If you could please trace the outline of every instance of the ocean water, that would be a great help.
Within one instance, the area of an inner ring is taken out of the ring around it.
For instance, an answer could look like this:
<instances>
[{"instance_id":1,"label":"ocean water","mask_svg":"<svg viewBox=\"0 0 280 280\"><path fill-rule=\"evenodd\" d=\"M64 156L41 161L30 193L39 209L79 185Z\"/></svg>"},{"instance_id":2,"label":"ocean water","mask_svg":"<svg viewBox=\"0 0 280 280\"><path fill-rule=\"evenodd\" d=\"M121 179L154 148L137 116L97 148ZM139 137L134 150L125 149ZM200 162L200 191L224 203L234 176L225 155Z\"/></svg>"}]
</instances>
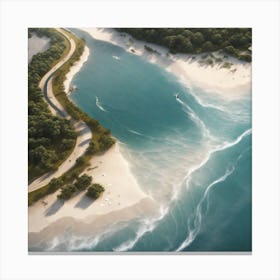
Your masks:
<instances>
[{"instance_id":1,"label":"ocean water","mask_svg":"<svg viewBox=\"0 0 280 280\"><path fill-rule=\"evenodd\" d=\"M151 63L115 45L94 39L87 33L77 29L72 29L76 35L85 39L90 51L90 55L80 72L76 74L72 82L78 88L71 96L72 100L82 109L112 131L121 144L121 150L131 167L132 172L143 190L154 198L160 205L157 215L115 225L108 229L105 233L77 243L73 247L69 246L66 250L95 252L106 251L164 252L172 251L252 251L252 178L251 92L244 93L242 98L234 101L219 98L217 95L197 86L188 87L180 82L176 77L159 66Z\"/></svg>"}]
</instances>

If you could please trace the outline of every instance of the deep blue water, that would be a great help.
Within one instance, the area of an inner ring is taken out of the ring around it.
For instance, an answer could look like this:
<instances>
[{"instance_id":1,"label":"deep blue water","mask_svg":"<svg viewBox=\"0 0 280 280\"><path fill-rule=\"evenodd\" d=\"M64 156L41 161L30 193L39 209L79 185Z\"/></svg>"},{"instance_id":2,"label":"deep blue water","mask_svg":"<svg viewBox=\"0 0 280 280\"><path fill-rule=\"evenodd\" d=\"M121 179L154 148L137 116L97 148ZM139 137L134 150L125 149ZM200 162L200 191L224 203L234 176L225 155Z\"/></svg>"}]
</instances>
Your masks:
<instances>
[{"instance_id":1,"label":"deep blue water","mask_svg":"<svg viewBox=\"0 0 280 280\"><path fill-rule=\"evenodd\" d=\"M121 142L122 152L131 165L132 171L143 190L160 202L160 208L157 216L133 221L113 228L111 232L101 236L94 237L78 249L84 251L205 251L251 251L252 244L251 211L251 168L251 93L244 94L242 99L232 101L218 99L216 95L197 87L189 88L178 81L177 78L160 67L145 60L115 45L94 39L88 34L80 30L74 29L74 33L85 39L90 51L89 59L72 81L78 88L71 96L72 100L82 109L112 131L113 135ZM174 96L179 93L179 100Z\"/></svg>"}]
</instances>

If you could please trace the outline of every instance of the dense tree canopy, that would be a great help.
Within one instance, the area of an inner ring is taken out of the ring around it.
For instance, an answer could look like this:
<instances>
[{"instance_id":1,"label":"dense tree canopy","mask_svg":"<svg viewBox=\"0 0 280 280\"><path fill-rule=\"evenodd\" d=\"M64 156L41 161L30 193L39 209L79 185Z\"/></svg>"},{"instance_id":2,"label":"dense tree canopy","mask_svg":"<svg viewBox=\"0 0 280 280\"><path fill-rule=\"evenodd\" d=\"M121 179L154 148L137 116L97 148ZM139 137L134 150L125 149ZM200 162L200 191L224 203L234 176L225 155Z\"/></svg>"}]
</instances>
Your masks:
<instances>
[{"instance_id":1,"label":"dense tree canopy","mask_svg":"<svg viewBox=\"0 0 280 280\"><path fill-rule=\"evenodd\" d=\"M97 199L102 193L103 191L104 193L104 188L100 184L96 184L96 183L92 185L87 189L87 191L86 195L89 197L93 199Z\"/></svg>"},{"instance_id":2,"label":"dense tree canopy","mask_svg":"<svg viewBox=\"0 0 280 280\"><path fill-rule=\"evenodd\" d=\"M118 28L117 30L121 32L125 32L133 36L134 38L161 45L168 47L171 53L183 53L198 54L204 52L216 51L220 50L242 60L251 61L252 32L250 28Z\"/></svg>"},{"instance_id":3,"label":"dense tree canopy","mask_svg":"<svg viewBox=\"0 0 280 280\"><path fill-rule=\"evenodd\" d=\"M39 81L47 71L51 68L53 63L61 56L66 47L61 36L47 28L30 28L28 34L30 35L35 32L37 36L46 36L51 39L50 48L44 52L36 54L32 59L28 67L28 160L29 180L30 180L56 168L58 162L65 157L68 151L72 149L75 143L76 133L72 128L68 120L52 115L43 99L43 95L42 92L38 86Z\"/></svg>"}]
</instances>

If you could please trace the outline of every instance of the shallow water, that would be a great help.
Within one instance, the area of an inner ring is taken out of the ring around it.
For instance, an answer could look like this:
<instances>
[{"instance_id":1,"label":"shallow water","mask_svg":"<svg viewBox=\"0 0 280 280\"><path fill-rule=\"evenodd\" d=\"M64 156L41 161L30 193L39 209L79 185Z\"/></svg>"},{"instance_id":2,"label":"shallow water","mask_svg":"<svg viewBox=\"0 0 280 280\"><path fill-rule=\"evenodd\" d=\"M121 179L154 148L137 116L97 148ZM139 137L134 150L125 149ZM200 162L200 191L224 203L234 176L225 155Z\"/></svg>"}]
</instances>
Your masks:
<instances>
[{"instance_id":1,"label":"shallow water","mask_svg":"<svg viewBox=\"0 0 280 280\"><path fill-rule=\"evenodd\" d=\"M113 135L121 142L121 150L130 165L133 173L142 189L160 203L160 208L156 216L115 225L106 234L75 242L65 241L68 250L87 251L251 251L251 92L244 94L242 99L233 101L218 99L218 95L212 94L199 87L187 88L177 78L160 67L109 43L93 39L90 35L80 30L74 29L74 33L85 40L91 52L88 60L72 82L78 88L70 97L79 107L112 131Z\"/></svg>"}]
</instances>

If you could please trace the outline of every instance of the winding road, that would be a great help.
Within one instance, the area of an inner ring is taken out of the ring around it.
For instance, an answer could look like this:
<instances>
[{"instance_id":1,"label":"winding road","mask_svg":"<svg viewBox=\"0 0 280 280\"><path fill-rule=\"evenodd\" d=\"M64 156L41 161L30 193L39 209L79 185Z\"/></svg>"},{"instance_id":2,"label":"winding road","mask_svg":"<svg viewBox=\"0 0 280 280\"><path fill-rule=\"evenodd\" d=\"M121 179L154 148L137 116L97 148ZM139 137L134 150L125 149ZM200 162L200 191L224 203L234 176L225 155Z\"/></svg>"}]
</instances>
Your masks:
<instances>
[{"instance_id":1,"label":"winding road","mask_svg":"<svg viewBox=\"0 0 280 280\"><path fill-rule=\"evenodd\" d=\"M72 119L70 115L66 112L62 106L54 96L52 84L53 80L53 75L57 69L58 69L66 62L70 59L76 48L76 45L73 39L69 37L67 33L62 29L56 29L65 36L68 40L70 44L70 50L68 54L61 60L48 72L44 75L39 84L40 89L43 91L45 101L46 101L51 112L55 115L61 116L71 121L71 123L77 133L77 137L76 144L72 152L62 164L58 168L56 171L47 173L35 180L30 183L28 187L28 192L34 191L48 184L53 178L57 178L62 175L67 171L74 166L77 158L84 154L89 145L92 135L91 131L87 125L82 121L76 121Z\"/></svg>"}]
</instances>

